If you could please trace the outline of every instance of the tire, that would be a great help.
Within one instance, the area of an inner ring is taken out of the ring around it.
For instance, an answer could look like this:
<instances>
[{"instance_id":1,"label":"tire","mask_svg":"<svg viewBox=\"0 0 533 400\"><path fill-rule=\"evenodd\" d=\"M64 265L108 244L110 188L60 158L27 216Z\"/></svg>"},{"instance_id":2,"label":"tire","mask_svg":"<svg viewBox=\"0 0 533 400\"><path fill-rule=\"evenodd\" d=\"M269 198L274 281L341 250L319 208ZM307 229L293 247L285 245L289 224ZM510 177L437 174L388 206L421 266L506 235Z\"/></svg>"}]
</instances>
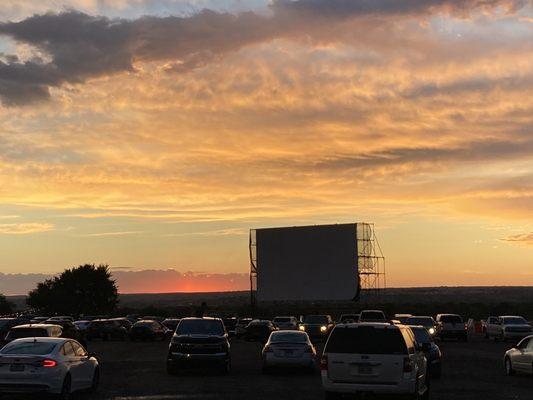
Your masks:
<instances>
[{"instance_id":1,"label":"tire","mask_svg":"<svg viewBox=\"0 0 533 400\"><path fill-rule=\"evenodd\" d=\"M64 379L61 392L57 397L58 400L70 400L71 396L71 375L67 374Z\"/></svg>"},{"instance_id":2,"label":"tire","mask_svg":"<svg viewBox=\"0 0 533 400\"><path fill-rule=\"evenodd\" d=\"M504 362L506 375L511 376L512 376L516 373L515 372L512 366L512 363L509 357L506 357Z\"/></svg>"},{"instance_id":3,"label":"tire","mask_svg":"<svg viewBox=\"0 0 533 400\"><path fill-rule=\"evenodd\" d=\"M91 386L89 392L92 393L96 393L96 391L97 391L100 379L100 374L98 366L97 368L95 368Z\"/></svg>"}]
</instances>

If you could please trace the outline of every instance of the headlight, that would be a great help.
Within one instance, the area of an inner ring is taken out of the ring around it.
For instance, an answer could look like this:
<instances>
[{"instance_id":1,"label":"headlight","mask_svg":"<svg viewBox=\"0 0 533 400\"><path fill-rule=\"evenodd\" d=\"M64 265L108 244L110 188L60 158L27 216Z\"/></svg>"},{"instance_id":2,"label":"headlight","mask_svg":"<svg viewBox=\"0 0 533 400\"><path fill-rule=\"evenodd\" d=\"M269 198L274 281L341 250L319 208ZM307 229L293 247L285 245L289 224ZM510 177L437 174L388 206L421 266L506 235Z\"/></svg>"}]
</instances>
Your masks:
<instances>
[{"instance_id":1,"label":"headlight","mask_svg":"<svg viewBox=\"0 0 533 400\"><path fill-rule=\"evenodd\" d=\"M432 328L428 328L430 329L428 330L431 335L433 335L435 332L435 328L431 327Z\"/></svg>"},{"instance_id":2,"label":"headlight","mask_svg":"<svg viewBox=\"0 0 533 400\"><path fill-rule=\"evenodd\" d=\"M327 326L321 326L320 329L321 332L326 332L327 330Z\"/></svg>"},{"instance_id":3,"label":"headlight","mask_svg":"<svg viewBox=\"0 0 533 400\"><path fill-rule=\"evenodd\" d=\"M300 331L305 331L305 326L304 325L300 325L299 328Z\"/></svg>"}]
</instances>

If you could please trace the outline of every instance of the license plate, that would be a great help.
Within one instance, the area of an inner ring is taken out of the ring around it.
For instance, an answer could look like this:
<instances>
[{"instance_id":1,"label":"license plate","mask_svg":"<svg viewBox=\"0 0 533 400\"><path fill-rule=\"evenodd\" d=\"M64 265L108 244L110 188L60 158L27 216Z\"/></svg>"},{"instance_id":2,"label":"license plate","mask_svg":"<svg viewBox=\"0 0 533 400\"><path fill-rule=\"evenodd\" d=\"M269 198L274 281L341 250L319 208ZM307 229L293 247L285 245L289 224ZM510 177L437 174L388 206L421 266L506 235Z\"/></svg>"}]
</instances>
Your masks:
<instances>
[{"instance_id":1,"label":"license plate","mask_svg":"<svg viewBox=\"0 0 533 400\"><path fill-rule=\"evenodd\" d=\"M360 365L358 368L359 375L360 374L372 374L372 367L367 365Z\"/></svg>"},{"instance_id":2,"label":"license plate","mask_svg":"<svg viewBox=\"0 0 533 400\"><path fill-rule=\"evenodd\" d=\"M20 364L12 364L10 367L10 371L15 372L19 372L24 371L25 368L24 365Z\"/></svg>"}]
</instances>

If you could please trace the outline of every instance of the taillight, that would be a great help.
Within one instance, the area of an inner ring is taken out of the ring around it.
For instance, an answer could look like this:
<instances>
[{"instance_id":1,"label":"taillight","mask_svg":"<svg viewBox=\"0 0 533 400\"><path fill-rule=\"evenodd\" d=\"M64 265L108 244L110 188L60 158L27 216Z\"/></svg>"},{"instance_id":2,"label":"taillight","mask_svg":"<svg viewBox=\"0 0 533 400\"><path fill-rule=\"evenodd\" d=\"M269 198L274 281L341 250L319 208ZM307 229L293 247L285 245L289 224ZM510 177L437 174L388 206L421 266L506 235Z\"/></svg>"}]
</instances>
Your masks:
<instances>
[{"instance_id":1,"label":"taillight","mask_svg":"<svg viewBox=\"0 0 533 400\"><path fill-rule=\"evenodd\" d=\"M410 373L413 371L414 363L409 357L404 357L403 372L406 373Z\"/></svg>"},{"instance_id":2,"label":"taillight","mask_svg":"<svg viewBox=\"0 0 533 400\"><path fill-rule=\"evenodd\" d=\"M326 354L323 354L320 361L320 370L323 371L327 371L328 369L328 358Z\"/></svg>"},{"instance_id":3,"label":"taillight","mask_svg":"<svg viewBox=\"0 0 533 400\"><path fill-rule=\"evenodd\" d=\"M57 366L57 362L55 360L45 359L44 361L43 359L42 366L45 367L53 367Z\"/></svg>"}]
</instances>

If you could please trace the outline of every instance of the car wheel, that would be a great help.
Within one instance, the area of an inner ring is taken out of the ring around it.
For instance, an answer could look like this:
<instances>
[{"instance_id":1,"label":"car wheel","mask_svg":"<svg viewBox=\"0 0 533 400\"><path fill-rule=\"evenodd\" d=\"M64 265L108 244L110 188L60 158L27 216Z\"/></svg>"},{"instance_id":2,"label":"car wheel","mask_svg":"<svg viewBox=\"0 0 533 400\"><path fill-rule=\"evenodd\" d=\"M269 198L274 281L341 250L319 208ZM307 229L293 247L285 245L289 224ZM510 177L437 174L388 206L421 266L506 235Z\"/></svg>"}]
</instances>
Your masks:
<instances>
[{"instance_id":1,"label":"car wheel","mask_svg":"<svg viewBox=\"0 0 533 400\"><path fill-rule=\"evenodd\" d=\"M506 357L505 360L505 369L506 375L511 376L515 374L515 372L512 366L512 363L509 357Z\"/></svg>"},{"instance_id":2,"label":"car wheel","mask_svg":"<svg viewBox=\"0 0 533 400\"><path fill-rule=\"evenodd\" d=\"M92 383L90 389L90 393L94 393L97 391L99 383L100 377L100 375L99 368L95 368L95 370L93 376Z\"/></svg>"},{"instance_id":3,"label":"car wheel","mask_svg":"<svg viewBox=\"0 0 533 400\"><path fill-rule=\"evenodd\" d=\"M71 378L69 374L67 374L64 379L61 392L58 397L59 400L69 400L71 397Z\"/></svg>"}]
</instances>

